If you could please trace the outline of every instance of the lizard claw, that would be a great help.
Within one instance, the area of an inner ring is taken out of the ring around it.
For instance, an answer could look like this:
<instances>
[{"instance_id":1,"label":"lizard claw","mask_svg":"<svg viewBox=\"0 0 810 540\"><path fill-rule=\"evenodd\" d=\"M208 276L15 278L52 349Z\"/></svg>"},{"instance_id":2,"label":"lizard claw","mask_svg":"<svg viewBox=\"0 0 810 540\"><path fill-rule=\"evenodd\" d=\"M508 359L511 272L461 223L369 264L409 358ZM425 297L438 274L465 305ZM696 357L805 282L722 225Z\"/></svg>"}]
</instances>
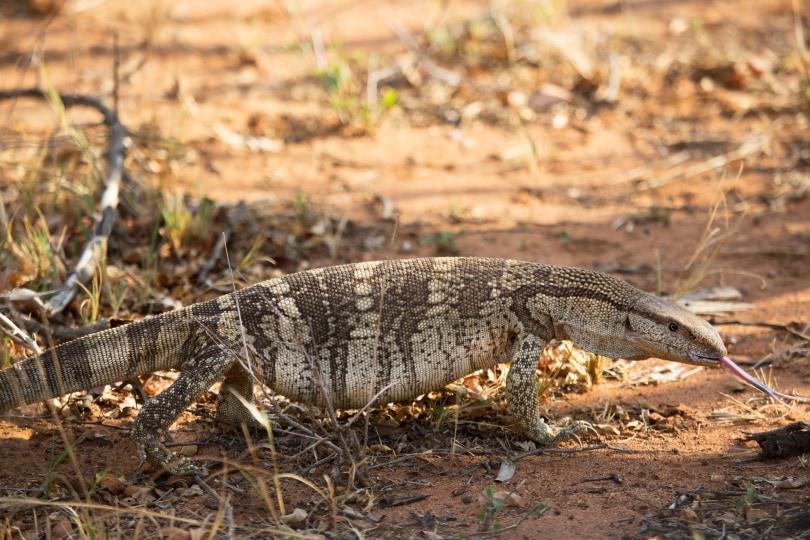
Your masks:
<instances>
[{"instance_id":1,"label":"lizard claw","mask_svg":"<svg viewBox=\"0 0 810 540\"><path fill-rule=\"evenodd\" d=\"M152 438L148 438L137 441L137 449L139 457L138 470L147 462L154 466L160 470L164 470L172 475L179 476L201 476L203 473L202 469L195 465L193 461L185 457L178 457L177 452L169 452L164 445Z\"/></svg>"},{"instance_id":2,"label":"lizard claw","mask_svg":"<svg viewBox=\"0 0 810 540\"><path fill-rule=\"evenodd\" d=\"M586 421L575 421L570 418L566 417L551 425L547 424L542 421L537 424L529 437L544 446L551 446L568 439L573 439L581 448L583 444L578 434L588 432L590 432L599 437L598 433L592 425L592 424Z\"/></svg>"},{"instance_id":3,"label":"lizard claw","mask_svg":"<svg viewBox=\"0 0 810 540\"><path fill-rule=\"evenodd\" d=\"M555 443L570 439L574 439L581 449L583 445L578 433L585 433L589 432L594 434L598 440L599 434L590 422L584 421L574 421L566 417L555 424L553 428L557 428L557 433L554 437L552 442Z\"/></svg>"}]
</instances>

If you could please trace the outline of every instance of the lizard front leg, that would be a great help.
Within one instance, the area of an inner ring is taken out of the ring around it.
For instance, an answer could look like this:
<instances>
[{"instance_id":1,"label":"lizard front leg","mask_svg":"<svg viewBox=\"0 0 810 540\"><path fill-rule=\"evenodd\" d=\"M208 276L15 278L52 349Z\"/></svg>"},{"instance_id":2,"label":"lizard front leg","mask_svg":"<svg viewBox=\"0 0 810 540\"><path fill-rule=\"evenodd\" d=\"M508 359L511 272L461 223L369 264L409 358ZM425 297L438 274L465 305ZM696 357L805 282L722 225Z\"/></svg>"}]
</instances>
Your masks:
<instances>
[{"instance_id":1,"label":"lizard front leg","mask_svg":"<svg viewBox=\"0 0 810 540\"><path fill-rule=\"evenodd\" d=\"M147 461L175 475L184 476L199 474L200 470L189 459L183 458L178 461L175 453L171 452L162 444L161 440L170 427L185 410L211 387L230 368L234 361L226 356L218 346L214 346L201 353L196 354L191 362L183 366L180 375L170 387L148 401L138 415L133 425L131 434L136 444L141 462Z\"/></svg>"},{"instance_id":2,"label":"lizard front leg","mask_svg":"<svg viewBox=\"0 0 810 540\"><path fill-rule=\"evenodd\" d=\"M569 418L565 418L552 425L547 424L540 413L540 404L535 379L536 370L539 357L546 345L545 341L533 335L525 335L516 342L511 357L511 363L506 382L506 399L511 414L515 417L525 434L531 439L543 446L549 446L569 438L579 439L577 433L594 430L590 423L583 421L573 421Z\"/></svg>"}]
</instances>

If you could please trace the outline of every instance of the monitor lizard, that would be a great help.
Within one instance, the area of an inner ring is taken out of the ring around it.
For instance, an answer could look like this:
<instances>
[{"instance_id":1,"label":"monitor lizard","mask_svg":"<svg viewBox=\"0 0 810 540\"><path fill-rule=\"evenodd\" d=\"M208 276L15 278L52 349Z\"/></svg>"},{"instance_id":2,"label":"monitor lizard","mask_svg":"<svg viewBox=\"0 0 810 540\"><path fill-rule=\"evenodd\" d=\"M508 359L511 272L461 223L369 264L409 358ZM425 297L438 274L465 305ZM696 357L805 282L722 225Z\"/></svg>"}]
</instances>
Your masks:
<instances>
[{"instance_id":1,"label":"monitor lizard","mask_svg":"<svg viewBox=\"0 0 810 540\"><path fill-rule=\"evenodd\" d=\"M295 273L262 282L229 294L70 341L18 362L0 372L0 411L161 370L176 369L181 373L170 387L147 401L133 423L132 432L140 457L175 474L188 475L199 471L192 461L170 453L160 441L180 414L219 380L224 378L217 402L217 415L230 422L249 421L250 415L235 393L252 402L254 380L293 400L319 406L329 399L335 408L351 409L365 406L376 394L378 403L403 402L497 363L511 361L505 389L508 408L527 437L546 446L591 427L584 421L547 424L541 416L535 374L539 356L550 340L570 340L587 351L616 358L641 359L652 357L699 365L717 365L727 350L713 326L690 312L604 273L590 270L492 258L459 257L390 260L339 265Z\"/></svg>"}]
</instances>

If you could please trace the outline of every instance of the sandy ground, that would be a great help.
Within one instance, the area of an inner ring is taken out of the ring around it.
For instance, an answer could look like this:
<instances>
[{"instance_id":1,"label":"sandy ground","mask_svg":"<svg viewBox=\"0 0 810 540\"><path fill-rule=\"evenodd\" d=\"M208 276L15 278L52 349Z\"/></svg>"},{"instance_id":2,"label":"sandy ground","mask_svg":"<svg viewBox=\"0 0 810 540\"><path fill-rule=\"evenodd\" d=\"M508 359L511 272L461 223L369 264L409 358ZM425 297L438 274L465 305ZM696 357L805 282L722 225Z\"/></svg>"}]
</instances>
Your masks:
<instances>
[{"instance_id":1,"label":"sandy ground","mask_svg":"<svg viewBox=\"0 0 810 540\"><path fill-rule=\"evenodd\" d=\"M810 321L810 160L807 98L803 98L795 20L808 32L807 12L796 15L790 1L560 2L558 9L534 2L419 1L279 2L94 2L74 0L52 15L31 15L14 3L0 22L0 87L11 90L46 82L62 92L111 95L114 31L120 47L120 118L133 132L159 134L174 144L133 153L144 177L168 191L203 195L224 204L240 201L291 207L298 201L335 228L332 254L320 250L306 265L422 255L451 254L505 257L607 270L645 290L677 293L688 281L690 260L708 261L704 279L688 287L734 286L753 309L714 317L715 322L739 320L805 328ZM723 510L705 511L718 492L747 491L792 501L808 500L807 486L788 491L761 480L808 476L804 460L749 461L757 446L743 440L743 431L762 431L809 418L805 404L789 412L740 387L726 371L701 370L681 380L639 387L611 379L578 392L555 392L545 405L551 418L570 416L594 421L606 409L621 431L605 436L612 449L531 457L518 462L514 477L502 484L494 481L501 460L519 451L520 438L497 430L476 439L485 452L466 447L453 455L437 452L372 470L373 485L345 504L358 514L345 519L372 537L451 537L479 531L485 489L518 492L525 506L506 506L495 518L511 538L638 538L655 536L661 512L687 490L706 489L675 514L685 528L663 528L676 536L705 526L707 537L726 527L762 538L757 522L729 497ZM807 341L779 329L723 323L719 327L734 359L747 364L767 358L769 382L783 390L810 394ZM41 486L55 443L51 419L12 418L0 421L0 494ZM85 427L90 433L76 449L79 468L89 477L106 469L129 484L136 478L134 448L123 430ZM43 139L60 124L51 109L36 101L1 102L6 141ZM228 493L237 526L248 528L271 522L265 502L250 488L230 491L215 481L214 488ZM205 493L192 494L149 506L204 521L213 520L218 508ZM454 427L429 425L403 430L399 455L426 451L433 437L444 443ZM397 105L385 110L368 105L367 72L385 74L376 94L379 103L387 87L397 89ZM288 505L322 515L313 490L285 483ZM0 181L5 187L24 180L29 170L16 164L6 144ZM232 448L203 444L195 458L250 459L236 442ZM196 440L212 429L206 421L189 417L177 424L179 440ZM53 486L75 485L74 469L64 463ZM98 121L93 111L75 111L69 115L77 123ZM545 501L549 510L522 520L528 509ZM388 507L387 497L412 497L414 502ZM12 516L5 521L28 531L32 522ZM765 517L785 525L777 509L765 506ZM638 374L663 363L652 360L632 367ZM420 63L406 36L432 61ZM283 462L282 471L299 473L295 463ZM289 260L285 271L303 265ZM712 230L706 250L700 242ZM372 455L375 464L391 457Z\"/></svg>"}]
</instances>

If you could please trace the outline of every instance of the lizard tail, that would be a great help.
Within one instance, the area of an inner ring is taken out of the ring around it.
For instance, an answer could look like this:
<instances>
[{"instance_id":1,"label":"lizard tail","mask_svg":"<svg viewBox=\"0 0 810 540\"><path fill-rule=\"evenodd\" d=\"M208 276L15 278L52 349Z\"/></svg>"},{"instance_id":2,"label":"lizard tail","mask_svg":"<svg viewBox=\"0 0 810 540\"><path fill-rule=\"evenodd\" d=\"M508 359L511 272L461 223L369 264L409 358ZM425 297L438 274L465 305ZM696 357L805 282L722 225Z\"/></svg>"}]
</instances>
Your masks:
<instances>
[{"instance_id":1,"label":"lizard tail","mask_svg":"<svg viewBox=\"0 0 810 540\"><path fill-rule=\"evenodd\" d=\"M171 313L175 320L170 323L160 320L170 314L138 321L125 326L107 330L58 345L40 354L25 358L0 372L0 412L74 392L133 378L146 373L178 367L178 353L188 338L188 325L183 323L182 309ZM170 333L160 330L165 327L173 328Z\"/></svg>"}]
</instances>

